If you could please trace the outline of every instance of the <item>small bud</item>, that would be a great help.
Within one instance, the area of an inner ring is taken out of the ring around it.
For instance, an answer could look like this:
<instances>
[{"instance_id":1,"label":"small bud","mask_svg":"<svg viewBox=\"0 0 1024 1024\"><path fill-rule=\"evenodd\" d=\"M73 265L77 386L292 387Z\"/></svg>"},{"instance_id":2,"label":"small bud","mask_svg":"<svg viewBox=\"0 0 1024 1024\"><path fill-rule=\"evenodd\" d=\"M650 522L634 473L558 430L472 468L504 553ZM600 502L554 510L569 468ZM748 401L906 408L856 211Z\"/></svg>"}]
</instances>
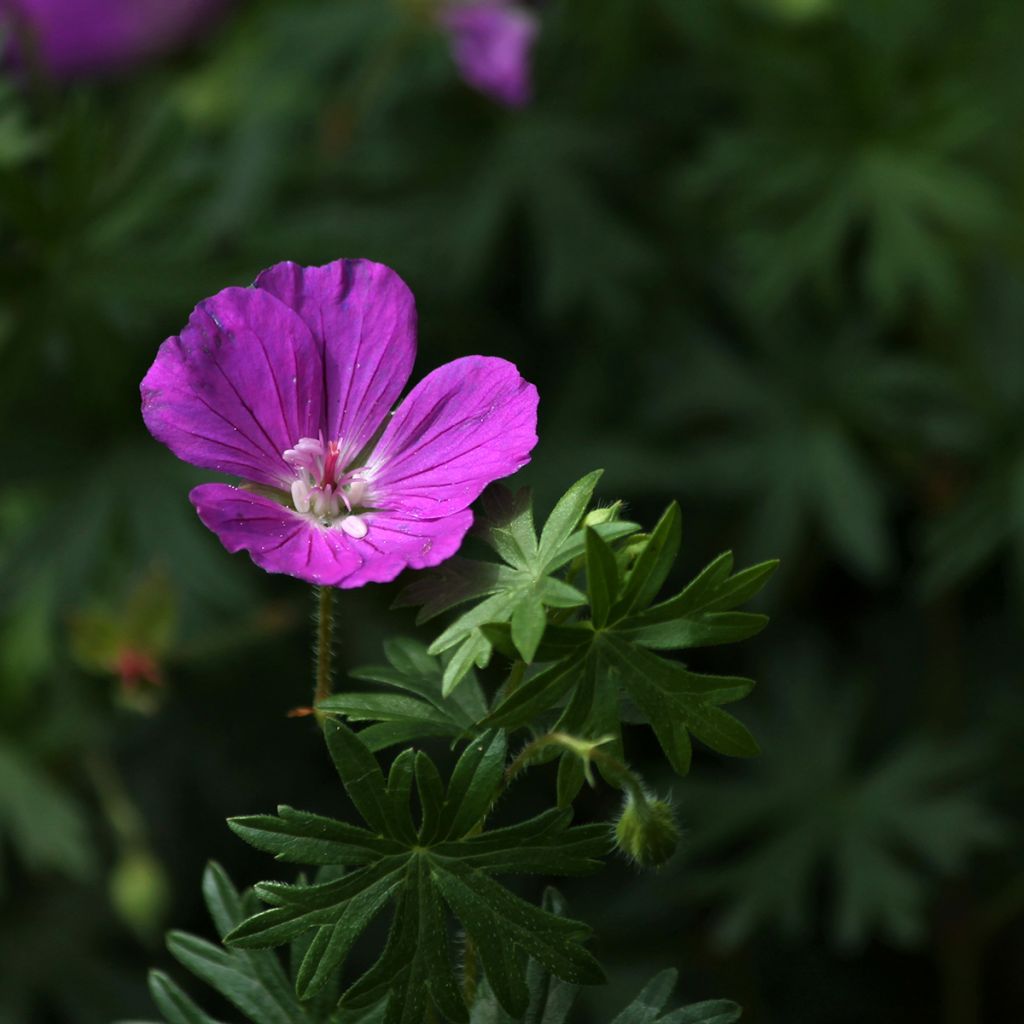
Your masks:
<instances>
[{"instance_id":1,"label":"small bud","mask_svg":"<svg viewBox=\"0 0 1024 1024\"><path fill-rule=\"evenodd\" d=\"M584 516L582 525L585 527L592 527L606 523L613 522L618 519L622 509L622 501L616 501L611 506L598 508L593 509Z\"/></svg>"},{"instance_id":2,"label":"small bud","mask_svg":"<svg viewBox=\"0 0 1024 1024\"><path fill-rule=\"evenodd\" d=\"M674 853L680 840L680 833L669 804L662 800L646 798L637 799L630 793L615 829L616 843L619 849L642 867L648 868L659 867L668 861Z\"/></svg>"}]
</instances>

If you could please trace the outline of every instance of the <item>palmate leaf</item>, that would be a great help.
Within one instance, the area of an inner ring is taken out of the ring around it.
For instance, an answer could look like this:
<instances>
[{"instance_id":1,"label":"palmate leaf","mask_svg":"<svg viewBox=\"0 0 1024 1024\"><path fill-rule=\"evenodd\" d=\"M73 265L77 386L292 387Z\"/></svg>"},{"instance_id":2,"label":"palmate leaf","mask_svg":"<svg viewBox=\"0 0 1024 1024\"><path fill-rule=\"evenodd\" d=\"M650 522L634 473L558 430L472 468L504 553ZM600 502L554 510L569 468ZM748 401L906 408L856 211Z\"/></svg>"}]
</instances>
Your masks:
<instances>
[{"instance_id":1,"label":"palmate leaf","mask_svg":"<svg viewBox=\"0 0 1024 1024\"><path fill-rule=\"evenodd\" d=\"M483 497L484 514L479 532L484 541L506 562L502 565L454 557L436 570L428 571L401 592L395 606L423 606L417 621L422 622L467 601L483 599L444 630L429 648L430 655L451 652L443 674L442 692L449 695L475 665L484 668L489 661L494 647L485 627L495 624L508 624L513 647L524 662L532 663L547 624L546 608L569 609L585 605L587 596L556 573L584 553L584 532L578 528L602 472L598 469L575 483L556 504L538 539L533 523L532 500L527 490L513 494L499 485L492 486ZM594 528L606 541L624 537L639 530L635 524L611 520Z\"/></svg>"},{"instance_id":2,"label":"palmate leaf","mask_svg":"<svg viewBox=\"0 0 1024 1024\"><path fill-rule=\"evenodd\" d=\"M179 962L245 1015L254 1024L302 1024L327 1020L321 1006L315 1003L300 1004L282 964L274 953L267 951L230 950L193 935L173 931L168 937L168 949ZM221 938L258 907L251 892L239 893L219 864L211 863L204 874L203 893L207 908ZM169 1024L217 1024L164 972L152 971L148 980L153 1001Z\"/></svg>"},{"instance_id":3,"label":"palmate leaf","mask_svg":"<svg viewBox=\"0 0 1024 1024\"><path fill-rule=\"evenodd\" d=\"M863 765L857 734L858 708L850 690L839 696L819 683L834 673L816 657L808 658L789 647L790 692L772 720L761 726L770 739L760 772L736 779L688 782L686 800L694 825L689 862L674 892L687 901L716 906L716 938L730 948L765 927L803 935L815 927L814 912L824 870L833 897L827 906L827 931L836 947L859 948L875 933L906 947L925 937L929 901L937 879L964 870L973 855L1006 841L1007 829L975 791L970 779L983 777L983 757L968 744L910 738Z\"/></svg>"},{"instance_id":4,"label":"palmate leaf","mask_svg":"<svg viewBox=\"0 0 1024 1024\"><path fill-rule=\"evenodd\" d=\"M472 735L477 731L473 725L487 713L487 702L471 668L456 691L444 697L443 682L446 660L429 655L424 646L412 640L400 638L385 642L384 650L388 665L356 668L349 673L352 678L381 684L401 690L403 694L350 692L338 693L319 702L317 706L322 712L342 714L350 722L375 722L360 733L360 739L371 751L432 736L455 738Z\"/></svg>"},{"instance_id":5,"label":"palmate leaf","mask_svg":"<svg viewBox=\"0 0 1024 1024\"><path fill-rule=\"evenodd\" d=\"M525 727L552 709L557 709L555 728L587 738L612 737L608 750L622 756L620 701L628 697L651 725L674 770L684 775L689 769L692 752L691 734L719 753L750 757L758 752L757 744L743 725L720 708L747 695L755 684L749 679L698 674L656 652L735 642L757 634L767 622L766 616L733 610L758 594L778 564L770 561L734 573L731 553L722 554L676 596L659 603L653 603L676 558L680 541L680 513L674 503L635 551L634 563L623 571L623 558L592 528L585 532L587 581L592 620L548 627L536 650L536 659L547 665L514 689L509 688L482 724L507 729ZM569 754L564 756L559 782L559 801L564 807L577 793L584 776ZM484 630L490 642L508 653L515 652L509 627L493 623Z\"/></svg>"},{"instance_id":6,"label":"palmate leaf","mask_svg":"<svg viewBox=\"0 0 1024 1024\"><path fill-rule=\"evenodd\" d=\"M578 986L554 976L539 963L531 961L526 976L528 1003L526 1011L518 1017L506 1013L485 978L480 986L472 1008L469 1024L565 1024L570 1018L579 990ZM675 970L666 970L655 976L625 1009L613 1018L610 1024L732 1024L740 1018L741 1012L739 1005L727 1000L710 1000L666 1011L666 1005L678 978ZM563 916L566 911L564 900L556 890L548 888L544 898L544 909Z\"/></svg>"},{"instance_id":7,"label":"palmate leaf","mask_svg":"<svg viewBox=\"0 0 1024 1024\"><path fill-rule=\"evenodd\" d=\"M917 300L933 311L948 312L966 297L964 250L987 236L1005 213L1006 198L978 165L978 150L991 129L989 106L968 89L948 89L958 74L971 75L936 57L936 45L917 18L889 14L915 5L860 5L833 5L837 17L828 19L812 47L794 48L788 31L767 31L762 18L736 20L721 57L739 69L726 84L735 104L734 116L718 120L695 159L690 154L680 172L679 198L684 209L698 202L728 251L737 301L761 316L812 290L829 301L845 293L866 299L873 314L893 318ZM880 98L913 89L917 103L898 109ZM719 7L708 18L730 19L733 9ZM679 20L679 4L662 3ZM850 240L859 237L856 255L850 255Z\"/></svg>"},{"instance_id":8,"label":"palmate leaf","mask_svg":"<svg viewBox=\"0 0 1024 1024\"><path fill-rule=\"evenodd\" d=\"M168 943L173 954L183 965L241 1012L250 1024L342 1024L382 1024L387 1005L382 1000L358 1010L337 1010L335 985L311 999L299 1002L279 958L270 951L224 950L195 936L174 932ZM526 1008L520 1015L510 1014L498 999L487 976L482 977L473 994L469 1023L476 1024L565 1024L569 1021L581 986L559 977L538 961L530 960L525 969ZM666 970L655 976L609 1024L732 1024L740 1018L740 1008L729 1000L710 1000L673 1009L665 1008L676 982L676 971ZM221 937L257 907L251 890L238 892L220 866L211 862L203 877L203 893L209 912ZM222 1024L206 1013L178 983L162 971L152 971L149 980L151 995L167 1024ZM565 919L566 905L560 894L550 887L544 894L543 912ZM309 945L300 940L293 943L291 961L297 967Z\"/></svg>"},{"instance_id":9,"label":"palmate leaf","mask_svg":"<svg viewBox=\"0 0 1024 1024\"><path fill-rule=\"evenodd\" d=\"M276 954L268 950L226 949L193 935L174 931L168 938L168 949L180 963L238 1010L253 1024L326 1024L337 1019L337 984L328 985L317 997L300 1002L294 991L293 981ZM219 865L210 862L203 876L203 895L210 915L221 938L260 908L251 890L239 892ZM154 1002L168 1024L221 1024L210 1016L166 972L154 970L149 975L149 989ZM383 1008L371 1007L367 1011L346 1016L346 1024L376 1024ZM302 962L308 943L300 939L292 943L290 959L295 967Z\"/></svg>"},{"instance_id":10,"label":"palmate leaf","mask_svg":"<svg viewBox=\"0 0 1024 1024\"><path fill-rule=\"evenodd\" d=\"M614 435L599 439L603 449L619 443L615 467L620 480L628 462L641 456L658 468L627 477L631 493L661 493L660 479L669 476L687 501L743 508L742 547L757 554L776 554L795 565L811 534L822 552L868 583L890 578L898 560L891 529L893 487L886 465L909 458L922 444L943 449L959 444L963 417L956 414L958 379L929 358L887 350L872 330L853 324L831 341L801 337L794 319L793 337L783 348L754 326L750 342L739 348L693 325L685 328L695 335L686 352L684 380L670 398L655 400L645 438L626 449ZM653 371L645 386L656 395L659 371ZM664 442L685 436L686 444Z\"/></svg>"},{"instance_id":11,"label":"palmate leaf","mask_svg":"<svg viewBox=\"0 0 1024 1024\"><path fill-rule=\"evenodd\" d=\"M446 788L428 756L410 749L394 760L387 779L367 746L344 725L328 719L325 733L330 753L347 792L368 827L358 826L281 806L276 814L231 819L230 826L241 838L281 860L351 869L337 878L315 884L262 883L255 892L270 908L241 922L224 940L234 950L260 950L313 933L296 975L296 992L303 1002L317 995L339 972L350 949L369 923L389 905L394 907L388 939L378 961L342 993L341 1006L359 1010L387 997L386 1024L419 1024L430 1006L448 1020L465 1021L469 1014L454 976L447 920L452 915L471 938L495 996L510 1015L523 1014L528 1001L524 960L531 957L559 977L577 983L595 983L603 978L599 966L583 946L589 928L528 903L493 880L494 875L512 873L573 875L593 872L610 843L604 824L570 827L571 813L555 809L507 828L482 831L482 824L503 783L506 755L505 734L491 730L472 742L461 755ZM409 804L415 785L422 815L415 824Z\"/></svg>"}]
</instances>

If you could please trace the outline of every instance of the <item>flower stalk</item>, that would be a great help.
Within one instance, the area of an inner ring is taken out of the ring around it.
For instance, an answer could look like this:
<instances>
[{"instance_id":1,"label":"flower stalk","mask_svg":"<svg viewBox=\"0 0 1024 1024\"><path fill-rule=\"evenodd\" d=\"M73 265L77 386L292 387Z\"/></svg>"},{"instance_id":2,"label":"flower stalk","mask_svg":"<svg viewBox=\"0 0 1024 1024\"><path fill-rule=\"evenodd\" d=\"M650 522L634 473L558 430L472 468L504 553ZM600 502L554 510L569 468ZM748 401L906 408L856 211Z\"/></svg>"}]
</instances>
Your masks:
<instances>
[{"instance_id":1,"label":"flower stalk","mask_svg":"<svg viewBox=\"0 0 1024 1024\"><path fill-rule=\"evenodd\" d=\"M315 673L314 708L333 693L333 659L334 633L333 588L327 585L315 588L317 596L317 610L316 614L317 634ZM320 721L320 712L316 716Z\"/></svg>"}]
</instances>

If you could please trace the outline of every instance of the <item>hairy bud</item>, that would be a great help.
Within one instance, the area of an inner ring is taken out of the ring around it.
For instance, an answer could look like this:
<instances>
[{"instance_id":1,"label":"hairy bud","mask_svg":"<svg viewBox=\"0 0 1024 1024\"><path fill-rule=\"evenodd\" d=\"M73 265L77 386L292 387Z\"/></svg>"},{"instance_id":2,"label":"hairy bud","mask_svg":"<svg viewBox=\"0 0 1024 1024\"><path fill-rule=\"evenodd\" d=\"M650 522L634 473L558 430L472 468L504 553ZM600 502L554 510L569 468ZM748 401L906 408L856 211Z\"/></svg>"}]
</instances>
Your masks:
<instances>
[{"instance_id":1,"label":"hairy bud","mask_svg":"<svg viewBox=\"0 0 1024 1024\"><path fill-rule=\"evenodd\" d=\"M638 799L630 794L615 828L616 846L643 868L659 867L668 861L674 853L680 840L680 832L669 804L663 800L644 798Z\"/></svg>"},{"instance_id":2,"label":"hairy bud","mask_svg":"<svg viewBox=\"0 0 1024 1024\"><path fill-rule=\"evenodd\" d=\"M620 515L622 508L622 501L615 501L612 505L593 509L584 516L582 525L585 527L592 527L606 523L617 521Z\"/></svg>"}]
</instances>

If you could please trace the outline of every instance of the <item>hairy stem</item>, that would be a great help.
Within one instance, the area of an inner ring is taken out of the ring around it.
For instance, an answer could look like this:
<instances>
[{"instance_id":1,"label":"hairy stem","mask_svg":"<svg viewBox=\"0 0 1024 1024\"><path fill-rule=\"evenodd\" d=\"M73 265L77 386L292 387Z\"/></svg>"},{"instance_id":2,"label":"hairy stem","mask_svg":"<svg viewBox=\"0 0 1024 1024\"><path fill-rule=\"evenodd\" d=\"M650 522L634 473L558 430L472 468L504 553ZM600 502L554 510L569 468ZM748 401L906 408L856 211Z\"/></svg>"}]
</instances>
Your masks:
<instances>
[{"instance_id":1,"label":"hairy stem","mask_svg":"<svg viewBox=\"0 0 1024 1024\"><path fill-rule=\"evenodd\" d=\"M326 586L317 587L317 638L314 707L333 692L333 653L334 635L333 588Z\"/></svg>"},{"instance_id":2,"label":"hairy stem","mask_svg":"<svg viewBox=\"0 0 1024 1024\"><path fill-rule=\"evenodd\" d=\"M600 749L600 744L609 740L580 740L564 732L554 731L532 740L511 762L505 772L503 789L507 787L519 773L529 766L533 758L545 748L558 747L581 758L586 766L587 781L594 785L588 766L591 761L599 765L606 780L631 796L641 807L645 807L647 802L641 779L625 764L610 754Z\"/></svg>"}]
</instances>

